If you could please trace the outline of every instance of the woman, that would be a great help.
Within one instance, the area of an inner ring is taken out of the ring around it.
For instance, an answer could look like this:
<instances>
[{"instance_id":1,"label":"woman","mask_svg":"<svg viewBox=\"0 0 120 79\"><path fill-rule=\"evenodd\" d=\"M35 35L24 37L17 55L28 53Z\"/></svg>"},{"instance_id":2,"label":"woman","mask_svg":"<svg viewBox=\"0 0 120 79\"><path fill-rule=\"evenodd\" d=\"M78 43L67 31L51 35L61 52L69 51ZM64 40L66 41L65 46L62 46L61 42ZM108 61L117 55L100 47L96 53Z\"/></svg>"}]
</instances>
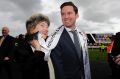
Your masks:
<instances>
[{"instance_id":1,"label":"woman","mask_svg":"<svg viewBox=\"0 0 120 79\"><path fill-rule=\"evenodd\" d=\"M25 36L25 38L21 39L18 38L16 42L15 43L15 48L14 52L15 60L19 67L19 72L21 72L22 78L23 79L49 79L49 71L47 61L44 60L45 56L45 53L41 50L42 48L40 44L38 35L42 37L44 39L46 39L48 35L48 27L50 24L50 22L47 16L40 14L34 14L36 15L32 15L26 22L26 26L27 32Z\"/></svg>"}]
</instances>

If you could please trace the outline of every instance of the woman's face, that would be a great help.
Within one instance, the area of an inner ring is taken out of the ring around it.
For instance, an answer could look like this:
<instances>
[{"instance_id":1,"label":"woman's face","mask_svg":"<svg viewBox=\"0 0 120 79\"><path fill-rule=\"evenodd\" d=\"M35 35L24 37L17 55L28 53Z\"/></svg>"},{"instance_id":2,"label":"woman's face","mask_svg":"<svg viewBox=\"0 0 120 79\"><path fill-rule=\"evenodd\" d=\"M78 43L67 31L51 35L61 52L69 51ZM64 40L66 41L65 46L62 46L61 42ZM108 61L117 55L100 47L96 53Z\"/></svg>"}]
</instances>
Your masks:
<instances>
[{"instance_id":1,"label":"woman's face","mask_svg":"<svg viewBox=\"0 0 120 79\"><path fill-rule=\"evenodd\" d=\"M44 21L39 23L36 25L36 28L32 29L31 32L32 33L40 32L43 38L44 38L45 40L48 35L48 26L47 22Z\"/></svg>"}]
</instances>

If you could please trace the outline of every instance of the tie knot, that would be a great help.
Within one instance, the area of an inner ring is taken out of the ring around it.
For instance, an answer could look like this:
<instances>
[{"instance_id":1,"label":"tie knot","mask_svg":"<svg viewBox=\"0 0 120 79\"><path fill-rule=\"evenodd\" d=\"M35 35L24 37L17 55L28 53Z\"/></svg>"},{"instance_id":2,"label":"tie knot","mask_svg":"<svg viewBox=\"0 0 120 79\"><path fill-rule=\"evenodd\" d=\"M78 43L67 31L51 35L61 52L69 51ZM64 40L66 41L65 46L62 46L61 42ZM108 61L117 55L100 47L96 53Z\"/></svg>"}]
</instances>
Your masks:
<instances>
[{"instance_id":1,"label":"tie knot","mask_svg":"<svg viewBox=\"0 0 120 79\"><path fill-rule=\"evenodd\" d=\"M73 35L77 34L77 30L73 30L71 31L70 31Z\"/></svg>"},{"instance_id":2,"label":"tie knot","mask_svg":"<svg viewBox=\"0 0 120 79\"><path fill-rule=\"evenodd\" d=\"M71 30L71 32L76 32L78 30Z\"/></svg>"}]
</instances>

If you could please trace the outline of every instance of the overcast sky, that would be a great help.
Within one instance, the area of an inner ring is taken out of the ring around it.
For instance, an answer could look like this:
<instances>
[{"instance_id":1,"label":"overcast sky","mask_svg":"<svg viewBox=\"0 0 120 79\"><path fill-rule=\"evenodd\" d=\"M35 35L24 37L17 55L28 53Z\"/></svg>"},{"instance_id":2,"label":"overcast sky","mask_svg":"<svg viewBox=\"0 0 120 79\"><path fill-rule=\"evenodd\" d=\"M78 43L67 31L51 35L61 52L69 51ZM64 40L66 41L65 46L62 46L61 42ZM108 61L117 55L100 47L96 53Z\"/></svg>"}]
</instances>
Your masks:
<instances>
[{"instance_id":1,"label":"overcast sky","mask_svg":"<svg viewBox=\"0 0 120 79\"><path fill-rule=\"evenodd\" d=\"M80 16L78 20L77 19L77 24L80 28L82 30L88 33L115 33L119 31L120 31L120 0L0 0L0 36L1 34L1 30L3 26L8 26L10 29L10 34L14 36L18 35L22 33L22 34L26 33L25 23L28 18L33 14L38 13L42 13L46 15L50 18L51 24L49 29L51 33L55 28L56 28L62 24L61 19L59 6L64 2L67 1L72 1L79 9L79 16Z\"/></svg>"}]
</instances>

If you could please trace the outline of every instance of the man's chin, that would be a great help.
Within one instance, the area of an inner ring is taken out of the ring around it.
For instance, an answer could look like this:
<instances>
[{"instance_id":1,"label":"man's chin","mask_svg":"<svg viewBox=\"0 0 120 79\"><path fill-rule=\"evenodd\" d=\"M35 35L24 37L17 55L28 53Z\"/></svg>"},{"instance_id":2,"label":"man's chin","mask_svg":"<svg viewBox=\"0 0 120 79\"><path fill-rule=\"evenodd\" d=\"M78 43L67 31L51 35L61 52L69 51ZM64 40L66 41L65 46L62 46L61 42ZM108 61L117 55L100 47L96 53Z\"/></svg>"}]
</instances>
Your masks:
<instances>
[{"instance_id":1,"label":"man's chin","mask_svg":"<svg viewBox=\"0 0 120 79\"><path fill-rule=\"evenodd\" d=\"M72 26L70 25L64 25L64 26L69 28L70 27Z\"/></svg>"}]
</instances>

